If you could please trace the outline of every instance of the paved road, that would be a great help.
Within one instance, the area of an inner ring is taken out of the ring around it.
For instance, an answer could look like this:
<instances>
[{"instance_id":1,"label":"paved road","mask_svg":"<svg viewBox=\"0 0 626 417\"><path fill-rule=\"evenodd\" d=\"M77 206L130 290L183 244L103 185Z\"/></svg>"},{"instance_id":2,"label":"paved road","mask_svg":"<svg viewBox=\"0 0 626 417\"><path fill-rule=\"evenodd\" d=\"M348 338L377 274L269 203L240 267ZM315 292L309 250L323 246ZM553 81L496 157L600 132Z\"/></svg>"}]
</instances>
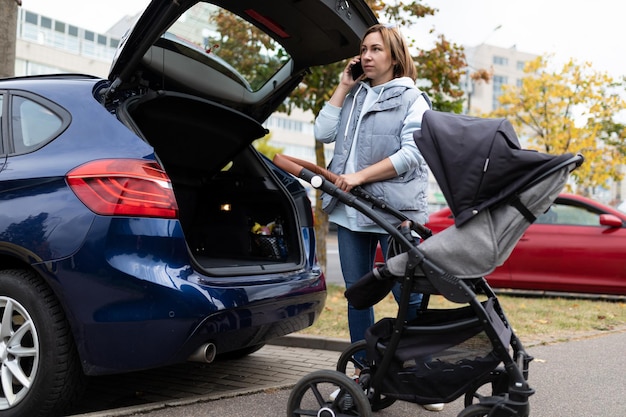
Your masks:
<instances>
[{"instance_id":1,"label":"paved road","mask_svg":"<svg viewBox=\"0 0 626 417\"><path fill-rule=\"evenodd\" d=\"M185 365L123 376L114 377L90 389L89 395L83 403L82 417L106 417L131 416L154 417L266 417L285 416L290 387L302 377L317 369L333 369L343 341L328 341L312 338L308 340L297 337L290 340L289 345L306 344L324 349L269 345L245 359L209 365ZM536 393L531 399L531 417L626 417L626 354L626 327L609 334L601 334L574 341L546 345L528 346L528 352L535 357L530 369L530 382ZM446 405L444 411L437 413L428 412L415 404L400 402L374 414L379 417L456 417L463 407L461 400ZM109 407L97 409L108 402Z\"/></svg>"}]
</instances>

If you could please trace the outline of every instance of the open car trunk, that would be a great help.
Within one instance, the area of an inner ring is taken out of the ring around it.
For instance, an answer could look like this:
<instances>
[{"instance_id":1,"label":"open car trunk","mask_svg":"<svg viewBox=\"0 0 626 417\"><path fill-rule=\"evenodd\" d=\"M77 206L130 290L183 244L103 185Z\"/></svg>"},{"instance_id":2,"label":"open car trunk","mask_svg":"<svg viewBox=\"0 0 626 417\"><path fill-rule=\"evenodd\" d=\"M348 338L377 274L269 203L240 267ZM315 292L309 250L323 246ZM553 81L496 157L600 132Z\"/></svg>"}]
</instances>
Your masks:
<instances>
[{"instance_id":1,"label":"open car trunk","mask_svg":"<svg viewBox=\"0 0 626 417\"><path fill-rule=\"evenodd\" d=\"M216 103L183 94L161 92L128 100L119 114L121 120L130 125L154 148L157 156L171 179L179 208L179 217L189 249L197 264L213 275L226 275L247 273L274 272L299 267L304 262L299 236L301 226L312 226L312 215L306 193L301 187L290 187L288 183L294 179L272 168L250 143L267 134L262 125L245 115ZM272 223L281 225L275 228L270 236L253 232L255 224L265 226ZM296 211L302 218L293 218Z\"/></svg>"}]
</instances>

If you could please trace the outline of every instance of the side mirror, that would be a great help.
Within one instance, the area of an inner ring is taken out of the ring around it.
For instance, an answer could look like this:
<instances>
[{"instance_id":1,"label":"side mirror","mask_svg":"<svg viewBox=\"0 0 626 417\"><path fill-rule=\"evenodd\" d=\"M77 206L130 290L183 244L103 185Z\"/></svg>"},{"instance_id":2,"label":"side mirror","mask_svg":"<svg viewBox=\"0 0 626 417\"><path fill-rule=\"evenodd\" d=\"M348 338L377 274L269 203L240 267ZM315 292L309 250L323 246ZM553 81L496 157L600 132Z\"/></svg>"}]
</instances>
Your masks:
<instances>
[{"instance_id":1,"label":"side mirror","mask_svg":"<svg viewBox=\"0 0 626 417\"><path fill-rule=\"evenodd\" d=\"M624 225L621 219L616 216L612 214L601 214L599 219L600 225L604 226L615 227L623 227Z\"/></svg>"}]
</instances>

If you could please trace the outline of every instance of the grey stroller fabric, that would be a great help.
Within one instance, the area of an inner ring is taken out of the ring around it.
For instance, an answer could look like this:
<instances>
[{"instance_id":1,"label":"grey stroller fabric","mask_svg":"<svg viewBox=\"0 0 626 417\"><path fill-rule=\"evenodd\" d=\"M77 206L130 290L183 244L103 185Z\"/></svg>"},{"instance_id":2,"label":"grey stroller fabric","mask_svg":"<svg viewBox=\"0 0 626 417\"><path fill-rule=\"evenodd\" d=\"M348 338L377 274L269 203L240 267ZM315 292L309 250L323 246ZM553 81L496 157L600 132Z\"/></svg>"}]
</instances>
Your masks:
<instances>
[{"instance_id":1,"label":"grey stroller fabric","mask_svg":"<svg viewBox=\"0 0 626 417\"><path fill-rule=\"evenodd\" d=\"M425 240L418 248L429 259L436 264L445 266L446 271L460 278L475 278L487 275L506 260L530 223L516 208L507 204L503 204L488 210L482 210L461 226L453 225ZM521 202L537 217L547 210L564 187L570 173L578 164L572 162L519 194ZM391 275L404 276L408 257L405 252L387 260L386 265Z\"/></svg>"}]
</instances>

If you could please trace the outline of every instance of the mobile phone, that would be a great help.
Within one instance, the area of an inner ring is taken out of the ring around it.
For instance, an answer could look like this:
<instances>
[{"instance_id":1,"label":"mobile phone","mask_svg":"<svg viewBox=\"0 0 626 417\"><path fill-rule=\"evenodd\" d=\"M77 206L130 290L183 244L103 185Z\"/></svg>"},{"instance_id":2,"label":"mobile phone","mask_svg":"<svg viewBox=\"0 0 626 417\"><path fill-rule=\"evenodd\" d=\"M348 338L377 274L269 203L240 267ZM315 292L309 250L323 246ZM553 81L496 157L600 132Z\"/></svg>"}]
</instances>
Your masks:
<instances>
[{"instance_id":1,"label":"mobile phone","mask_svg":"<svg viewBox=\"0 0 626 417\"><path fill-rule=\"evenodd\" d=\"M351 68L350 68L353 80L357 80L364 72L363 68L360 61L352 65Z\"/></svg>"}]
</instances>

